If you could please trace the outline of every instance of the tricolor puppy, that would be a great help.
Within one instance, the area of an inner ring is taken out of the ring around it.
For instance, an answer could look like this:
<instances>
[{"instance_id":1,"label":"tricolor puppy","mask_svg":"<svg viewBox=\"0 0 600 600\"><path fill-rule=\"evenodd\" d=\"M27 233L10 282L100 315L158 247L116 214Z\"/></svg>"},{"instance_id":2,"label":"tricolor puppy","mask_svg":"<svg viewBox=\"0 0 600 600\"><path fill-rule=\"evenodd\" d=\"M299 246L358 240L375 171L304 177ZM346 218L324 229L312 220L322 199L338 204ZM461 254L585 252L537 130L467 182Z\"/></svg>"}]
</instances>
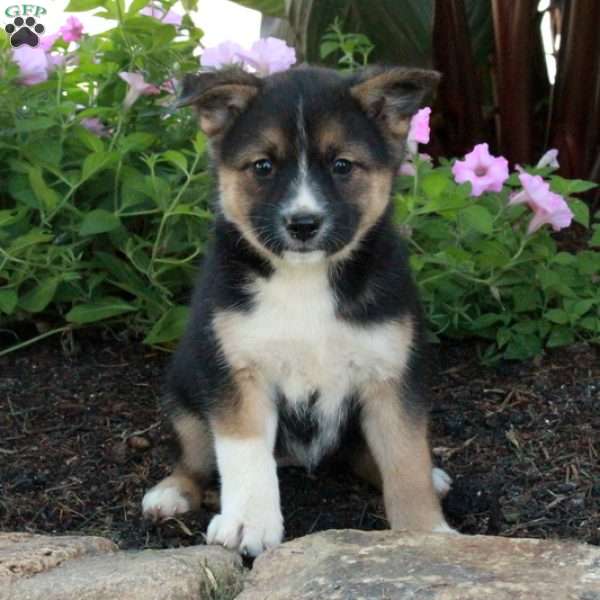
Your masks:
<instances>
[{"instance_id":1,"label":"tricolor puppy","mask_svg":"<svg viewBox=\"0 0 600 600\"><path fill-rule=\"evenodd\" d=\"M450 485L444 471L432 470L428 438L428 406L423 396L421 362L424 333L418 299L409 271L406 249L393 224L390 190L403 156L410 118L439 79L435 72L400 68L373 68L348 76L326 69L300 68L261 78L234 68L187 77L181 104L194 104L210 144L218 182L215 234L193 301L189 327L173 358L168 381L168 406L183 454L174 472L144 495L143 513L158 520L199 507L204 486L216 468L221 481L221 513L209 524L207 540L254 555L281 542L284 531L277 477L277 458L290 457L310 469L336 450L343 453L356 471L382 486L387 516L392 528L449 532L437 497Z\"/></svg>"}]
</instances>

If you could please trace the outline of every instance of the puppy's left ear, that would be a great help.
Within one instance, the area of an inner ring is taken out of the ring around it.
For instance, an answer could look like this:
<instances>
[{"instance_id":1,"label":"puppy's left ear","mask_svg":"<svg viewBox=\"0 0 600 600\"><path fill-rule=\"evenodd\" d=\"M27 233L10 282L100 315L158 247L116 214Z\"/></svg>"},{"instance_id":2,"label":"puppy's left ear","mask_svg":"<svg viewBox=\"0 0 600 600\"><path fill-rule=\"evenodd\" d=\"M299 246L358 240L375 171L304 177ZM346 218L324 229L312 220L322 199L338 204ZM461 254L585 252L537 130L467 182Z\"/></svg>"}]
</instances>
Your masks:
<instances>
[{"instance_id":1,"label":"puppy's left ear","mask_svg":"<svg viewBox=\"0 0 600 600\"><path fill-rule=\"evenodd\" d=\"M433 94L441 76L437 71L397 67L367 69L359 75L359 80L351 86L350 93L358 102L368 116L376 121L385 134L393 137L403 138L408 132L411 117L428 97Z\"/></svg>"}]
</instances>

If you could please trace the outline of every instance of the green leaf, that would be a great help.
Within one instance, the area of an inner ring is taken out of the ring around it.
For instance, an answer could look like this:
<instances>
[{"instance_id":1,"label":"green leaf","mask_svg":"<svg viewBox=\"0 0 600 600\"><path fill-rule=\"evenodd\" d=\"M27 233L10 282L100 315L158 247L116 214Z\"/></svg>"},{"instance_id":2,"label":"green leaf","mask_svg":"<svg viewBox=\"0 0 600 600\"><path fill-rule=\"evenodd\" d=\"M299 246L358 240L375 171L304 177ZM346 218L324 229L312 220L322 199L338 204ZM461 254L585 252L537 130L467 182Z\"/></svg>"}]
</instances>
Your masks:
<instances>
[{"instance_id":1,"label":"green leaf","mask_svg":"<svg viewBox=\"0 0 600 600\"><path fill-rule=\"evenodd\" d=\"M556 254L552 260L552 262L561 265L570 265L576 262L576 256L568 252L560 252Z\"/></svg>"},{"instance_id":2,"label":"green leaf","mask_svg":"<svg viewBox=\"0 0 600 600\"><path fill-rule=\"evenodd\" d=\"M548 347L557 347L572 344L575 340L574 334L571 328L563 326L559 326L557 327L553 327L549 337L546 343Z\"/></svg>"},{"instance_id":3,"label":"green leaf","mask_svg":"<svg viewBox=\"0 0 600 600\"><path fill-rule=\"evenodd\" d=\"M95 8L102 7L106 4L107 0L70 0L69 4L68 4L64 10L66 12L79 12L91 10Z\"/></svg>"},{"instance_id":4,"label":"green leaf","mask_svg":"<svg viewBox=\"0 0 600 600\"><path fill-rule=\"evenodd\" d=\"M121 223L118 216L103 209L96 209L86 214L81 223L79 231L81 236L87 236L112 231L120 227Z\"/></svg>"},{"instance_id":5,"label":"green leaf","mask_svg":"<svg viewBox=\"0 0 600 600\"><path fill-rule=\"evenodd\" d=\"M536 335L530 334L516 334L508 344L504 353L504 359L523 360L538 355L542 350L542 344L540 339Z\"/></svg>"},{"instance_id":6,"label":"green leaf","mask_svg":"<svg viewBox=\"0 0 600 600\"><path fill-rule=\"evenodd\" d=\"M143 151L147 149L155 142L156 138L154 135L143 132L137 132L126 136L121 139L119 145L120 150L124 153L131 151Z\"/></svg>"},{"instance_id":7,"label":"green leaf","mask_svg":"<svg viewBox=\"0 0 600 600\"><path fill-rule=\"evenodd\" d=\"M37 313L45 309L54 297L60 278L52 278L44 281L37 285L20 299L19 306L29 313Z\"/></svg>"},{"instance_id":8,"label":"green leaf","mask_svg":"<svg viewBox=\"0 0 600 600\"><path fill-rule=\"evenodd\" d=\"M585 227L589 227L589 209L586 203L580 200L576 199L571 199L569 202L569 206L574 214L574 220L579 223Z\"/></svg>"},{"instance_id":9,"label":"green leaf","mask_svg":"<svg viewBox=\"0 0 600 600\"><path fill-rule=\"evenodd\" d=\"M187 172L187 160L185 156L181 153L177 151L173 150L168 150L161 155L167 161L175 166L181 170L185 173Z\"/></svg>"},{"instance_id":10,"label":"green leaf","mask_svg":"<svg viewBox=\"0 0 600 600\"><path fill-rule=\"evenodd\" d=\"M144 340L146 344L159 344L176 340L182 336L189 316L189 308L185 306L176 306L169 309L159 320L153 327Z\"/></svg>"},{"instance_id":11,"label":"green leaf","mask_svg":"<svg viewBox=\"0 0 600 600\"><path fill-rule=\"evenodd\" d=\"M513 295L514 307L515 312L527 312L536 310L539 305L541 304L542 300L539 290L531 286L520 286L514 288L512 292Z\"/></svg>"},{"instance_id":12,"label":"green leaf","mask_svg":"<svg viewBox=\"0 0 600 600\"><path fill-rule=\"evenodd\" d=\"M105 146L101 138L91 132L83 126L78 126L73 128L73 131L76 137L90 150L95 153L99 153L104 151Z\"/></svg>"},{"instance_id":13,"label":"green leaf","mask_svg":"<svg viewBox=\"0 0 600 600\"><path fill-rule=\"evenodd\" d=\"M19 132L28 132L45 130L55 125L55 122L51 119L47 117L37 117L35 118L19 119L16 123L16 127Z\"/></svg>"},{"instance_id":14,"label":"green leaf","mask_svg":"<svg viewBox=\"0 0 600 600\"><path fill-rule=\"evenodd\" d=\"M47 185L43 177L41 169L37 167L30 168L28 173L29 181L36 197L48 210L54 209L60 201L60 197L58 193Z\"/></svg>"},{"instance_id":15,"label":"green leaf","mask_svg":"<svg viewBox=\"0 0 600 600\"><path fill-rule=\"evenodd\" d=\"M488 235L492 233L493 229L493 218L488 209L481 205L473 204L462 211L461 214L464 219L466 226L480 233Z\"/></svg>"},{"instance_id":16,"label":"green leaf","mask_svg":"<svg viewBox=\"0 0 600 600\"><path fill-rule=\"evenodd\" d=\"M336 51L339 47L338 41L323 41L320 46L320 50L319 54L321 59L324 59L331 54Z\"/></svg>"},{"instance_id":17,"label":"green leaf","mask_svg":"<svg viewBox=\"0 0 600 600\"><path fill-rule=\"evenodd\" d=\"M433 171L422 178L421 186L426 196L431 199L438 199L448 186L450 182L447 176L439 171Z\"/></svg>"},{"instance_id":18,"label":"green leaf","mask_svg":"<svg viewBox=\"0 0 600 600\"><path fill-rule=\"evenodd\" d=\"M594 232L589 242L589 245L593 247L600 247L600 225L594 225Z\"/></svg>"},{"instance_id":19,"label":"green leaf","mask_svg":"<svg viewBox=\"0 0 600 600\"><path fill-rule=\"evenodd\" d=\"M568 180L558 176L551 176L551 187L553 191L564 196L567 196L572 194L584 192L596 188L597 184L593 182L576 179L572 180Z\"/></svg>"},{"instance_id":20,"label":"green leaf","mask_svg":"<svg viewBox=\"0 0 600 600\"><path fill-rule=\"evenodd\" d=\"M18 296L16 290L8 288L0 289L0 311L6 314L12 314L17 306L18 300Z\"/></svg>"},{"instance_id":21,"label":"green leaf","mask_svg":"<svg viewBox=\"0 0 600 600\"><path fill-rule=\"evenodd\" d=\"M544 317L548 320L554 323L561 324L565 324L570 321L568 313L561 309L552 309L544 312Z\"/></svg>"},{"instance_id":22,"label":"green leaf","mask_svg":"<svg viewBox=\"0 0 600 600\"><path fill-rule=\"evenodd\" d=\"M136 307L118 298L114 297L108 296L91 303L80 304L69 311L66 316L67 321L79 324L85 324L104 320L119 315L134 311Z\"/></svg>"},{"instance_id":23,"label":"green leaf","mask_svg":"<svg viewBox=\"0 0 600 600\"><path fill-rule=\"evenodd\" d=\"M96 152L87 156L83 162L81 177L82 181L86 180L96 173L104 169L116 160L116 154L113 152L103 152Z\"/></svg>"}]
</instances>

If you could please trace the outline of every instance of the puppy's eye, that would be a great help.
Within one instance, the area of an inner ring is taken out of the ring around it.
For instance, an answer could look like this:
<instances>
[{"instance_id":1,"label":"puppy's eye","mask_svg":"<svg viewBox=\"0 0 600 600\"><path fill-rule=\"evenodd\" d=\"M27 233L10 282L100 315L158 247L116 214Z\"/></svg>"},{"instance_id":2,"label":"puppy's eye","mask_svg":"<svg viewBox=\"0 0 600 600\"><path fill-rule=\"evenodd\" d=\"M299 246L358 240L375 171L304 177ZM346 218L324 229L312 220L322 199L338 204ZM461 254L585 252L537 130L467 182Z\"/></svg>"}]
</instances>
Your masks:
<instances>
[{"instance_id":1,"label":"puppy's eye","mask_svg":"<svg viewBox=\"0 0 600 600\"><path fill-rule=\"evenodd\" d=\"M255 161L252 166L254 172L257 177L266 177L272 174L273 170L273 164L271 160L265 158Z\"/></svg>"},{"instance_id":2,"label":"puppy's eye","mask_svg":"<svg viewBox=\"0 0 600 600\"><path fill-rule=\"evenodd\" d=\"M337 175L346 175L350 173L353 167L352 162L346 159L342 159L338 158L333 163L332 168L332 172Z\"/></svg>"}]
</instances>

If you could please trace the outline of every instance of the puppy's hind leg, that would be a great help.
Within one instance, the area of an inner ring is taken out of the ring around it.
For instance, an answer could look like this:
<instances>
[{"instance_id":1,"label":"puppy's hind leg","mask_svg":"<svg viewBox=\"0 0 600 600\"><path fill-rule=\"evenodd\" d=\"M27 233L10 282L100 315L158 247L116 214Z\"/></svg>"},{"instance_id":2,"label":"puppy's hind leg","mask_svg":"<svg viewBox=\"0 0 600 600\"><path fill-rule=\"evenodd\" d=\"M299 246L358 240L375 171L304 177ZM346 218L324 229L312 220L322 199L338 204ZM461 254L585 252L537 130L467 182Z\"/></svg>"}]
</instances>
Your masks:
<instances>
[{"instance_id":1,"label":"puppy's hind leg","mask_svg":"<svg viewBox=\"0 0 600 600\"><path fill-rule=\"evenodd\" d=\"M211 477L215 465L214 450L214 444L208 423L198 416L190 413L177 413L172 420L181 450L181 457L172 474L161 481L147 492L142 501L142 507L144 516L155 521L161 520L199 508L203 497L203 487Z\"/></svg>"},{"instance_id":2,"label":"puppy's hind leg","mask_svg":"<svg viewBox=\"0 0 600 600\"><path fill-rule=\"evenodd\" d=\"M407 392L399 382L386 382L371 385L364 392L362 411L362 427L369 449L381 475L386 515L392 529L404 529L426 531L451 531L443 516L436 488L432 468L427 431L427 419L425 415L412 414L402 400L402 394Z\"/></svg>"}]
</instances>

